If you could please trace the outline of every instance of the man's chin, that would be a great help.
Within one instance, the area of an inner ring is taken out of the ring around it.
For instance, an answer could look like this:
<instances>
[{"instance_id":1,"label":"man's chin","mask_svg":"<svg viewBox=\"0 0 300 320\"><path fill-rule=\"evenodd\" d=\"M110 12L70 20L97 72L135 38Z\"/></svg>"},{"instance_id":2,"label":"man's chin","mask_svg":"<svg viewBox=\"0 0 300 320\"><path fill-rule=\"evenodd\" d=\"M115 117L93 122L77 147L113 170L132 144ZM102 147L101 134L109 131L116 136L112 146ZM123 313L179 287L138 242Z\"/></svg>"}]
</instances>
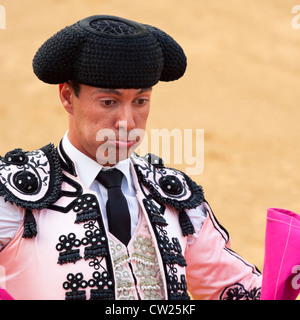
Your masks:
<instances>
[{"instance_id":1,"label":"man's chin","mask_svg":"<svg viewBox=\"0 0 300 320\"><path fill-rule=\"evenodd\" d=\"M117 164L119 162L128 159L134 151L135 148L132 148L134 144L129 148L125 147L118 147L113 149L115 150L109 150L103 153L104 152L99 152L99 148L96 154L96 161L103 166L113 166Z\"/></svg>"}]
</instances>

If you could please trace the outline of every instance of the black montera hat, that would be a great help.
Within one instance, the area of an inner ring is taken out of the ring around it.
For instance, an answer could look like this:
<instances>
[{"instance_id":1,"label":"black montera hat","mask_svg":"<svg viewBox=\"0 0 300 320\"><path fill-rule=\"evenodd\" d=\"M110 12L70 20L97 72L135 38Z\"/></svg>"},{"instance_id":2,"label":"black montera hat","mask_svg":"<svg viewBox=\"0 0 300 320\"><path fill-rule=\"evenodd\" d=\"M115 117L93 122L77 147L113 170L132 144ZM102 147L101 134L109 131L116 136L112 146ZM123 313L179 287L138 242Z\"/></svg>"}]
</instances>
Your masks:
<instances>
[{"instance_id":1,"label":"black montera hat","mask_svg":"<svg viewBox=\"0 0 300 320\"><path fill-rule=\"evenodd\" d=\"M184 73L186 68L186 57L183 50L174 39L162 31L154 27L117 17L111 16L96 15L83 19L72 25L64 28L49 39L39 48L33 60L33 69L38 78L46 83L57 84L72 80L84 84L104 88L145 88L153 86L159 81L171 81L179 79Z\"/></svg>"}]
</instances>

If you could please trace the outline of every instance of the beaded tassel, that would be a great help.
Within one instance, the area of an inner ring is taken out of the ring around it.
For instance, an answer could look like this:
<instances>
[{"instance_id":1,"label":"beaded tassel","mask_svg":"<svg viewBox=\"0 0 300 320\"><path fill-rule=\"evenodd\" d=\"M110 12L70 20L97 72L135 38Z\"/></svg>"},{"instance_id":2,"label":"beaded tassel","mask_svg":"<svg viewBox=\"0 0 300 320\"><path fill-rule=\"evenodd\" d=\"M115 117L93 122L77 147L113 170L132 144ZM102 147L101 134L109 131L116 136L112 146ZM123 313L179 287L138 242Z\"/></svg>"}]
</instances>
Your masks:
<instances>
[{"instance_id":1,"label":"beaded tassel","mask_svg":"<svg viewBox=\"0 0 300 320\"><path fill-rule=\"evenodd\" d=\"M193 234L195 231L194 227L190 220L190 219L187 214L184 210L180 210L179 213L179 222L184 236L186 236L190 234Z\"/></svg>"},{"instance_id":2,"label":"beaded tassel","mask_svg":"<svg viewBox=\"0 0 300 320\"><path fill-rule=\"evenodd\" d=\"M32 238L36 237L37 233L37 227L35 219L31 209L25 209L24 227L24 231L22 237L25 238Z\"/></svg>"}]
</instances>

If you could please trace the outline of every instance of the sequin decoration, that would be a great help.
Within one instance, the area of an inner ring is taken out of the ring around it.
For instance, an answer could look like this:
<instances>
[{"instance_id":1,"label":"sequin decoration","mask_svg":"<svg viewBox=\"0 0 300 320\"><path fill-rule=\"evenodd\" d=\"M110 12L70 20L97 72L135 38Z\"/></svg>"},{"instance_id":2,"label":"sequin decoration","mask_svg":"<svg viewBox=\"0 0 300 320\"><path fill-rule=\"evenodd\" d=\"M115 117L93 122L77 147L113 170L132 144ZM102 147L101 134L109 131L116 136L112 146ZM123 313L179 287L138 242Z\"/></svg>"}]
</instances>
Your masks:
<instances>
[{"instance_id":1,"label":"sequin decoration","mask_svg":"<svg viewBox=\"0 0 300 320\"><path fill-rule=\"evenodd\" d=\"M159 300L163 299L163 285L157 258L155 249L152 242L150 232L146 225L143 234L138 234L129 246L128 251L127 248L118 242L110 240L111 251L115 268L116 283L117 289L117 299L122 300L135 300L140 298L144 300Z\"/></svg>"},{"instance_id":2,"label":"sequin decoration","mask_svg":"<svg viewBox=\"0 0 300 320\"><path fill-rule=\"evenodd\" d=\"M133 275L132 274L129 263L130 263L130 259L126 251L126 248L119 243L112 240L109 241L112 256L115 269L115 279L117 290L117 300L135 300L138 298L136 292Z\"/></svg>"},{"instance_id":3,"label":"sequin decoration","mask_svg":"<svg viewBox=\"0 0 300 320\"><path fill-rule=\"evenodd\" d=\"M163 286L160 272L157 259L156 253L151 238L146 236L138 235L133 243L134 251L131 259L136 278L140 285L144 299L149 300L161 300L163 295ZM149 229L148 231L150 236Z\"/></svg>"}]
</instances>

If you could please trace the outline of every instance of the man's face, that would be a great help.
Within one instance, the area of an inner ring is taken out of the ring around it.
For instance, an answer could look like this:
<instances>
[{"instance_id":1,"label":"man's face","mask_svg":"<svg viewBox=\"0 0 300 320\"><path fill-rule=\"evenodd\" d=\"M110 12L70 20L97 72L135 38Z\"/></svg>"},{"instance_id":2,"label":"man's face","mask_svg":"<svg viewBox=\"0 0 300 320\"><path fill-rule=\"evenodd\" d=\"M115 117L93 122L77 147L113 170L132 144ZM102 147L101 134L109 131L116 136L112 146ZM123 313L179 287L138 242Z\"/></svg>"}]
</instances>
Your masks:
<instances>
[{"instance_id":1,"label":"man's face","mask_svg":"<svg viewBox=\"0 0 300 320\"><path fill-rule=\"evenodd\" d=\"M72 144L79 150L91 158L97 161L103 165L113 165L118 162L129 157L134 150L139 144L140 137L145 130L150 106L151 88L145 89L103 89L80 84L80 91L77 97L72 87L69 83L64 83L59 86L61 100L65 108L69 113L69 132L68 136Z\"/></svg>"}]
</instances>

